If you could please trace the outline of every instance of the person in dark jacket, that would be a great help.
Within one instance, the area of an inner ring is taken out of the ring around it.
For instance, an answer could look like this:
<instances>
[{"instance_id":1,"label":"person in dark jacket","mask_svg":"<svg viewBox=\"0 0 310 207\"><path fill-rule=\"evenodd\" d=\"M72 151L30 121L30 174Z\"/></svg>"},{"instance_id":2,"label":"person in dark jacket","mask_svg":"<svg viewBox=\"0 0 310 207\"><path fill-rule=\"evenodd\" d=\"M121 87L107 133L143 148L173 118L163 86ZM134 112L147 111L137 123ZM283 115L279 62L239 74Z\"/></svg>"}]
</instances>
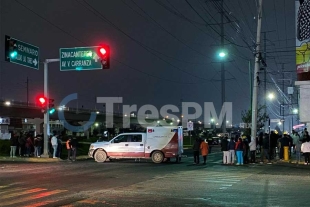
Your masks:
<instances>
[{"instance_id":1,"label":"person in dark jacket","mask_svg":"<svg viewBox=\"0 0 310 207\"><path fill-rule=\"evenodd\" d=\"M249 143L247 138L246 137L243 141L243 147L244 145L243 154L243 158L244 164L248 164L249 162L248 156L249 150Z\"/></svg>"},{"instance_id":2,"label":"person in dark jacket","mask_svg":"<svg viewBox=\"0 0 310 207\"><path fill-rule=\"evenodd\" d=\"M10 153L10 157L16 157L16 148L18 144L18 139L16 135L17 134L13 134L12 132L10 140L11 148Z\"/></svg>"},{"instance_id":3,"label":"person in dark jacket","mask_svg":"<svg viewBox=\"0 0 310 207\"><path fill-rule=\"evenodd\" d=\"M270 162L269 147L269 135L266 133L265 132L263 139L263 153L262 157L261 162L263 162L264 158L267 158L269 164Z\"/></svg>"},{"instance_id":4,"label":"person in dark jacket","mask_svg":"<svg viewBox=\"0 0 310 207\"><path fill-rule=\"evenodd\" d=\"M24 134L21 134L18 139L19 152L19 156L24 156L25 154L25 146L26 140Z\"/></svg>"},{"instance_id":5,"label":"person in dark jacket","mask_svg":"<svg viewBox=\"0 0 310 207\"><path fill-rule=\"evenodd\" d=\"M228 160L229 156L228 145L228 139L227 141L228 137L226 136L225 136L222 141L221 144L221 150L223 153L223 164L228 164L229 158Z\"/></svg>"},{"instance_id":6,"label":"person in dark jacket","mask_svg":"<svg viewBox=\"0 0 310 207\"><path fill-rule=\"evenodd\" d=\"M200 144L200 139L198 138L197 137L193 145L194 162L194 164L199 164L200 160L199 158Z\"/></svg>"},{"instance_id":7,"label":"person in dark jacket","mask_svg":"<svg viewBox=\"0 0 310 207\"><path fill-rule=\"evenodd\" d=\"M57 138L57 145L58 143L56 153L56 157L60 158L62 153L62 138L63 137L59 136Z\"/></svg>"},{"instance_id":8,"label":"person in dark jacket","mask_svg":"<svg viewBox=\"0 0 310 207\"><path fill-rule=\"evenodd\" d=\"M76 154L78 145L78 141L77 141L76 137L72 137L74 138L71 140L71 147L72 157L72 161L76 161Z\"/></svg>"}]
</instances>

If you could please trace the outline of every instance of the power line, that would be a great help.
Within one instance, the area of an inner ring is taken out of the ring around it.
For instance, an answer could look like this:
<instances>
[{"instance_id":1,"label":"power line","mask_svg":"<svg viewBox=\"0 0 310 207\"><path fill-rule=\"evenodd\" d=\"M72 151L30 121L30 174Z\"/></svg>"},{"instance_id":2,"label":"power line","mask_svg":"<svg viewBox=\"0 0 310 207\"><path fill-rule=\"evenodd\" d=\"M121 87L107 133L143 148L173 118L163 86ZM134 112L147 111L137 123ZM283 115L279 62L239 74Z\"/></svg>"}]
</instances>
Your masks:
<instances>
[{"instance_id":1,"label":"power line","mask_svg":"<svg viewBox=\"0 0 310 207\"><path fill-rule=\"evenodd\" d=\"M64 30L55 24L44 17L28 7L24 4L20 2L17 0L14 1L19 4L25 8L30 11L34 14L50 24L67 35L81 43L86 44L85 42L79 39L68 32ZM160 77L144 72L131 66L128 68L130 68L137 71L149 76L155 78L166 81L182 84L195 84L195 83L185 83L172 80L164 79ZM128 65L118 60L114 59L116 61L123 65L128 66Z\"/></svg>"}]
</instances>

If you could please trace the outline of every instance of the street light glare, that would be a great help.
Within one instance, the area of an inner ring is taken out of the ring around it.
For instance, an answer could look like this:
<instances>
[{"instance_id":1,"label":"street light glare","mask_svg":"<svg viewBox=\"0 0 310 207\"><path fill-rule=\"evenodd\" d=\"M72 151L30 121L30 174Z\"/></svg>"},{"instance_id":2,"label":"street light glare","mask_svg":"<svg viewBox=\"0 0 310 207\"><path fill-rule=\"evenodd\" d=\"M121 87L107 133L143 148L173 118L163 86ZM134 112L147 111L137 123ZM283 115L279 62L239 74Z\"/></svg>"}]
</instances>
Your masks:
<instances>
[{"instance_id":1,"label":"street light glare","mask_svg":"<svg viewBox=\"0 0 310 207\"><path fill-rule=\"evenodd\" d=\"M11 104L11 102L10 101L6 101L5 104L6 106L10 106Z\"/></svg>"},{"instance_id":2,"label":"street light glare","mask_svg":"<svg viewBox=\"0 0 310 207\"><path fill-rule=\"evenodd\" d=\"M219 55L221 58L222 58L226 56L226 53L224 52L220 52Z\"/></svg>"},{"instance_id":3,"label":"street light glare","mask_svg":"<svg viewBox=\"0 0 310 207\"><path fill-rule=\"evenodd\" d=\"M272 93L271 92L268 96L268 97L270 100L274 99L274 94Z\"/></svg>"}]
</instances>

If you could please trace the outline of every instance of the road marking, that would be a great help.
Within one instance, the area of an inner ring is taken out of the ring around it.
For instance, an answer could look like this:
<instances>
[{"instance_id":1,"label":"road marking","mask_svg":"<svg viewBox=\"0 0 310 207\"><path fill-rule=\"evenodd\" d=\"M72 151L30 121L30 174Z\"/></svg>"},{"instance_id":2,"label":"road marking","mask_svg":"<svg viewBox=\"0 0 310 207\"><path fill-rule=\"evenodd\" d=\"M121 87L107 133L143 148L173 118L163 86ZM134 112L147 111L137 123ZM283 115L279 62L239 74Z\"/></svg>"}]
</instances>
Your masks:
<instances>
[{"instance_id":1,"label":"road marking","mask_svg":"<svg viewBox=\"0 0 310 207\"><path fill-rule=\"evenodd\" d=\"M38 192L47 190L48 189L36 188L34 189L28 190L21 192L19 192L8 194L1 196L1 199L5 199L14 197L16 196L25 195Z\"/></svg>"},{"instance_id":2,"label":"road marking","mask_svg":"<svg viewBox=\"0 0 310 207\"><path fill-rule=\"evenodd\" d=\"M54 191L50 191L44 192L30 196L21 198L19 199L7 201L1 201L1 206L10 205L11 205L24 202L38 199L42 198L56 194L68 191L66 190L52 190ZM39 189L34 189L27 191L30 193L29 191L32 191L32 193L41 191L47 189L41 189L37 188ZM24 195L23 192L17 195L15 196Z\"/></svg>"},{"instance_id":3,"label":"road marking","mask_svg":"<svg viewBox=\"0 0 310 207\"><path fill-rule=\"evenodd\" d=\"M3 190L0 192L0 196L2 194L10 193L8 192L20 191L24 190L27 188L22 188L18 187L16 188L11 188L7 190Z\"/></svg>"},{"instance_id":4,"label":"road marking","mask_svg":"<svg viewBox=\"0 0 310 207\"><path fill-rule=\"evenodd\" d=\"M59 200L50 200L49 201L37 202L39 203L36 202L35 204L31 204L23 207L37 207L44 206L51 203L57 202Z\"/></svg>"}]
</instances>

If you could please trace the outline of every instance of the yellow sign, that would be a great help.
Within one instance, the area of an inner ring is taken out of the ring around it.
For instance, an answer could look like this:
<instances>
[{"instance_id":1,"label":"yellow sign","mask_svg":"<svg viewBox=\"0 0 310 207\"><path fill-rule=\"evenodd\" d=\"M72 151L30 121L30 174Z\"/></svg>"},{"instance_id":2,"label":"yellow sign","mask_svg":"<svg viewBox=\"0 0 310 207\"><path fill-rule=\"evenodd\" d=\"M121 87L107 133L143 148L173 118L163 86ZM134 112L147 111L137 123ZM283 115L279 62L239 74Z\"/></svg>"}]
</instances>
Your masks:
<instances>
[{"instance_id":1,"label":"yellow sign","mask_svg":"<svg viewBox=\"0 0 310 207\"><path fill-rule=\"evenodd\" d=\"M297 73L299 73L310 72L310 20L309 16L310 6L310 1L306 0L308 1L303 1L301 5L299 1L295 1L296 17L296 21L297 25L296 26L297 31L296 42L296 65Z\"/></svg>"}]
</instances>

